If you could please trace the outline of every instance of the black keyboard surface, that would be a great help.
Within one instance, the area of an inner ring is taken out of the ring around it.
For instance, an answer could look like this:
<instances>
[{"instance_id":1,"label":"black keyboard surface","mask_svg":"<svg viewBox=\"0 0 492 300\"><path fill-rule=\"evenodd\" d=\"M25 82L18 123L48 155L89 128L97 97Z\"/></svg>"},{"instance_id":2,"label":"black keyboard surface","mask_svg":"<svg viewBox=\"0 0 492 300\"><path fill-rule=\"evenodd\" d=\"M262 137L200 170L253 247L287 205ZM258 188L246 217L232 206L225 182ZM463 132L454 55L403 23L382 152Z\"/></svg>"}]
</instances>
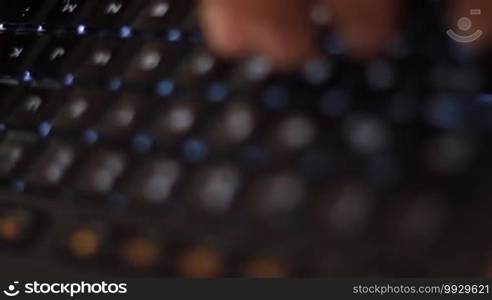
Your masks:
<instances>
[{"instance_id":1,"label":"black keyboard surface","mask_svg":"<svg viewBox=\"0 0 492 300\"><path fill-rule=\"evenodd\" d=\"M488 94L488 62L455 45L443 34L437 1L409 1L411 16L385 55L366 63L351 62L334 32L324 32L319 44L326 56L314 59L293 74L275 74L261 57L233 63L216 57L207 49L197 25L192 1L182 0L16 0L0 2L0 261L0 275L48 275L71 274L204 277L367 276L492 276L490 225L492 169L492 94Z\"/></svg>"}]
</instances>

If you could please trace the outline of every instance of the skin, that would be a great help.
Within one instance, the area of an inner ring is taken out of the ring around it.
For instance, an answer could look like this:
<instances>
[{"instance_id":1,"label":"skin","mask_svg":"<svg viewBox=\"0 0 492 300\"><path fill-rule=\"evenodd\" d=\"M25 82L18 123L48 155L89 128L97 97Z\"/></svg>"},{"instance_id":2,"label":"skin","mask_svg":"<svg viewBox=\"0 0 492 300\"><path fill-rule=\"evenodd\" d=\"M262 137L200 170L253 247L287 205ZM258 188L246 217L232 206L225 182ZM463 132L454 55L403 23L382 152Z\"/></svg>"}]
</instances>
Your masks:
<instances>
[{"instance_id":1,"label":"skin","mask_svg":"<svg viewBox=\"0 0 492 300\"><path fill-rule=\"evenodd\" d=\"M301 64L307 58L315 53L316 49L315 45L316 35L314 26L311 21L309 15L310 8L316 2L321 5L327 5L334 16L333 26L341 35L353 56L362 59L376 55L393 35L395 26L403 12L401 8L401 0L242 0L200 0L200 18L205 33L213 50L226 57L237 58L252 55L262 55L268 58L280 68L289 69ZM482 15L472 16L473 24L473 30L480 29L484 32L484 36L478 41L470 45L479 48L489 47L492 40L492 0L448 0L449 4L448 18L451 28L456 28L457 20L463 17L470 17L470 9L482 9Z\"/></svg>"}]
</instances>

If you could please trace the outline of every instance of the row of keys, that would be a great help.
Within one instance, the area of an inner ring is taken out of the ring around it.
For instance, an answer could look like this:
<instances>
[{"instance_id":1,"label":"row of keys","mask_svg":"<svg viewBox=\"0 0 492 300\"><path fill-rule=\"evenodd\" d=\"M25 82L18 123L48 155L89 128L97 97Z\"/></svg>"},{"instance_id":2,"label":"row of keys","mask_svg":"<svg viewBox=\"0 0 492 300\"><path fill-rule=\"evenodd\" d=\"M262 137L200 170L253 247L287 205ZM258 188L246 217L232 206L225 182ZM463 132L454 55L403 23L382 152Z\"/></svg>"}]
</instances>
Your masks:
<instances>
[{"instance_id":1,"label":"row of keys","mask_svg":"<svg viewBox=\"0 0 492 300\"><path fill-rule=\"evenodd\" d=\"M137 29L147 30L152 29L159 29L168 26L174 27L184 25L187 17L191 12L191 8L190 1L184 0L156 0L146 1L124 0L106 0L96 1L74 0L55 0L47 1L25 0L18 0L14 1L3 1L0 5L0 22L33 23L44 23L50 25L54 25L85 24L92 27L108 27L126 25L130 25Z\"/></svg>"},{"instance_id":2,"label":"row of keys","mask_svg":"<svg viewBox=\"0 0 492 300\"><path fill-rule=\"evenodd\" d=\"M49 76L57 78L69 73L79 77L92 78L103 78L120 77L127 80L136 81L153 81L172 74L181 58L186 52L182 47L176 44L152 42L142 44L135 40L120 41L88 37L81 39L70 37L57 37L51 38L33 35L18 35L14 37L8 34L0 36L0 43L2 47L0 54L0 59L4 62L2 70L3 74L18 74L28 71L35 75Z\"/></svg>"},{"instance_id":3,"label":"row of keys","mask_svg":"<svg viewBox=\"0 0 492 300\"><path fill-rule=\"evenodd\" d=\"M54 140L45 147L25 141L26 147L20 141L0 143L0 181L10 178L17 178L10 184L18 191L33 193L46 192L50 195L59 195L64 199L79 201L95 200L100 204L102 200L113 208L151 209L158 214L164 214L176 206L185 207L194 214L222 217L235 212L240 212L263 224L280 224L282 220L290 220L296 216L300 208L314 201L321 202L313 210L323 215L316 216L314 220L325 220L322 227L348 235L358 232L373 209L373 192L362 186L348 186L344 189L334 188L329 184L325 190L325 183L333 183L333 178L319 182L310 180L305 170L292 168L279 171L273 170L258 172L241 168L226 161L209 163L199 166L191 165L170 156L158 155L140 157L107 147L99 147L95 149L86 149L68 141ZM455 136L442 137L443 142L456 146L443 157L428 156L428 168L436 174L446 173L453 176L459 172L467 174L463 166L470 164L467 149L461 149ZM368 161L367 170L367 183L375 187L390 183L394 185L407 180L413 182L411 170L397 169L376 157ZM323 166L320 154L306 153L301 158L301 164L311 172L321 169L328 169L330 165ZM415 222L416 215L409 216L409 222ZM429 222L439 221L440 217L434 216ZM343 173L336 176L343 182ZM435 198L432 194L424 201ZM444 194L437 200L448 198ZM425 210L431 213L432 207ZM433 144L429 149L435 150ZM409 227L416 227L411 223Z\"/></svg>"},{"instance_id":4,"label":"row of keys","mask_svg":"<svg viewBox=\"0 0 492 300\"><path fill-rule=\"evenodd\" d=\"M396 206L388 205L384 214L377 214L384 219L375 220L367 216L367 211L382 208L376 205L370 194L353 186L340 189L342 195L331 194L337 199L325 201L331 208L317 212L333 215L339 214L340 218L332 218L332 228L342 232L352 239L366 234L366 227L372 227L368 221L384 224L386 229L378 228L378 243L385 241L383 253L377 255L366 247L376 247L367 239L360 244L366 250L360 253L346 237L338 241L336 246L318 241L312 250L303 247L285 250L270 246L276 242L264 243L257 236L252 240L235 239L229 236L226 244L219 241L224 237L216 237L193 242L194 238L186 238L176 233L171 236L155 234L155 230L144 230L139 226L117 226L89 218L81 222L71 221L58 227L54 236L48 238L56 243L48 246L57 248L56 261L89 268L125 270L137 274L163 274L186 277L207 277L230 276L253 277L288 277L303 272L320 276L365 272L369 269L376 274L388 267L413 270L412 263L423 263L433 259L435 251L443 251L436 241L443 241L439 236L447 237L451 243L458 233L458 237L467 232L457 232L453 228L464 225L447 226L455 221L448 217L453 205L436 194L421 195L410 201L397 201ZM46 227L46 220L38 211L17 206L0 205L0 249L34 249L37 240L47 238L42 232ZM443 263L450 259L455 267L463 267L466 272L487 272L491 265L473 266L473 261L457 262L450 257L439 257L438 262ZM439 265L426 272L450 272L445 265ZM477 230L477 222L470 219L465 228ZM474 250L475 255L487 255L485 246ZM400 258L398 262L384 259L387 254ZM358 266L344 261L355 255ZM352 249L342 253L343 245ZM311 240L309 236L303 236L303 241ZM458 210L455 216L464 217ZM375 259L379 261L379 265L373 265Z\"/></svg>"},{"instance_id":5,"label":"row of keys","mask_svg":"<svg viewBox=\"0 0 492 300\"><path fill-rule=\"evenodd\" d=\"M66 75L84 78L109 80L115 78L143 83L149 81L153 82L166 77L173 77L185 83L193 83L194 81L227 78L232 82L244 85L253 82L260 82L270 78L271 66L262 59L252 59L232 68L223 69L224 63L218 61L205 51L194 50L192 44L179 42L183 33L178 29L168 32L168 37L152 41L147 39L88 36L81 34L64 35L62 34L50 36L32 33L6 33L0 35L0 42L3 46L0 52L0 57L4 63L2 74L21 74L28 71L31 77L55 77L60 80ZM342 68L336 59L330 61L322 58L317 58L307 62L298 75L303 78L299 85L317 86L336 83L342 86L356 79L362 79L360 89L373 93L387 92L399 87L405 79L398 76L399 71L404 71L394 59L380 59L358 67L347 65ZM467 92L479 90L482 81L474 68L449 65L445 64L428 70L427 84L429 88L441 90L453 89ZM466 82L458 80L454 73L466 73Z\"/></svg>"},{"instance_id":6,"label":"row of keys","mask_svg":"<svg viewBox=\"0 0 492 300\"><path fill-rule=\"evenodd\" d=\"M164 268L172 268L178 276L193 278L217 277L227 274L231 261L222 249L198 244L178 247L161 240L154 235L139 233L134 230L128 231L121 231L99 222L85 222L74 226L68 226L61 231L65 232L58 243L63 255L73 262L83 263L87 266L91 266L101 260L105 261L102 265L123 267L136 272L155 270L159 267ZM44 220L37 211L18 207L0 206L0 249L32 249L36 241L42 238L42 231L46 225ZM242 271L234 276L253 277L288 277L290 270L289 266L283 256L263 255L246 259L239 265Z\"/></svg>"},{"instance_id":7,"label":"row of keys","mask_svg":"<svg viewBox=\"0 0 492 300\"><path fill-rule=\"evenodd\" d=\"M246 101L231 101L219 106L212 104L213 111L209 111L207 101L201 101L192 97L186 97L172 101L164 101L159 98L151 97L142 94L87 91L79 88L65 89L5 87L0 105L1 109L0 117L4 120L4 124L14 127L36 129L44 136L51 134L51 130L57 133L84 133L89 144L96 136L116 140L131 139L137 132L146 132L151 139L161 144L172 146L186 138L194 136L206 140L212 148L219 149L229 146L237 146L252 140L257 135L272 151L295 152L305 149L313 145L318 133L317 125L301 113L286 113L275 122L264 119L262 112ZM267 128L266 134L256 134L259 127Z\"/></svg>"},{"instance_id":8,"label":"row of keys","mask_svg":"<svg viewBox=\"0 0 492 300\"><path fill-rule=\"evenodd\" d=\"M115 264L133 271L142 271L155 270L159 268L170 268L176 276L191 278L209 278L229 275L247 277L288 277L291 271L291 267L286 259L285 255L267 254L241 258L240 262L234 262L224 250L218 247L197 244L177 246L162 240L151 234L146 234L131 232L120 232L101 223L75 225L67 231L61 247L62 252L75 262L82 262L87 265L104 259L106 264L111 264L111 260ZM235 271L229 270L233 264Z\"/></svg>"},{"instance_id":9,"label":"row of keys","mask_svg":"<svg viewBox=\"0 0 492 300\"><path fill-rule=\"evenodd\" d=\"M148 151L155 143L173 148L187 138L198 138L207 143L207 148L218 150L239 146L249 142L260 143L274 153L292 154L315 145L322 128L331 128L325 134L349 146L354 152L366 155L377 154L392 148L399 138L395 135L399 127L390 128L389 124L405 125L418 117L423 118L434 128L446 130L479 126L485 131L490 124L489 114L492 106L479 98L465 107L465 100L441 96L430 99L426 105L428 109L421 114L412 116L401 115L398 110L394 111L391 105L380 114L369 114L341 112L336 101L342 99L343 95L336 96L329 94L327 99L328 103L321 101L321 114L329 117L309 119L303 112L268 112L272 117L267 119L263 111L255 107L255 102L238 100L231 100L217 104L207 101L206 97L216 97L205 95L205 100L200 100L198 96L184 96L172 101L164 101L160 98L136 93L120 93L89 91L78 88L61 89L12 87L5 86L0 89L2 96L0 103L0 117L5 125L20 128L36 129L42 137L48 137L54 130L55 134L74 133L83 134L85 143L92 144L102 140L132 141L139 150ZM450 133L451 139L473 152L473 138L463 139L458 132L455 137ZM395 98L395 104L405 105L400 98ZM334 123L332 118L339 120L338 113L343 121ZM414 135L425 135L416 130ZM265 128L260 133L257 128Z\"/></svg>"},{"instance_id":10,"label":"row of keys","mask_svg":"<svg viewBox=\"0 0 492 300\"><path fill-rule=\"evenodd\" d=\"M0 154L2 158L0 178L7 178L14 174L26 173L22 190L59 190L59 186L71 187L79 193L81 197L95 198L119 195L128 199L133 207L160 206L174 202L177 195L185 201L191 209L211 215L225 215L236 205L236 199L239 191L247 185L250 192L239 202L244 202L250 212L263 220L270 220L271 216L289 214L307 197L307 186L297 174L282 173L267 175L252 181L238 168L225 164L213 164L199 168L193 172L187 165L171 158L148 158L132 162L128 156L121 152L109 149L98 149L88 153L62 141L56 141L49 144L40 154L38 159L23 157L25 149L20 144L4 143L0 144ZM33 165L26 168L27 172L16 172L18 165ZM181 182L187 182L190 188L180 189ZM22 164L22 160L31 162Z\"/></svg>"}]
</instances>

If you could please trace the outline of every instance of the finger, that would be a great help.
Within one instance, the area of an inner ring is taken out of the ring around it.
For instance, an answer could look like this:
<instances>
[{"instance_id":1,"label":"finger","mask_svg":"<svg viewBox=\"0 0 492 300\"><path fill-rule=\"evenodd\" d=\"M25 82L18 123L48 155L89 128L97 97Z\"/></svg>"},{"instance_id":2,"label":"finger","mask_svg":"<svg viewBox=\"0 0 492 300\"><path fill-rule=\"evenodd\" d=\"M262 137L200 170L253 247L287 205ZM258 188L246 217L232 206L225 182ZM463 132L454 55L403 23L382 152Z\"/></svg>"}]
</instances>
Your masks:
<instances>
[{"instance_id":1,"label":"finger","mask_svg":"<svg viewBox=\"0 0 492 300\"><path fill-rule=\"evenodd\" d=\"M400 6L399 1L393 0L373 0L369 1L351 0L321 0L333 11L334 19L334 25L341 34L346 45L353 54L358 57L363 58L375 55L385 48L394 33L395 27L399 13Z\"/></svg>"},{"instance_id":2,"label":"finger","mask_svg":"<svg viewBox=\"0 0 492 300\"><path fill-rule=\"evenodd\" d=\"M262 6L255 7L251 12L250 18L254 20L254 25L250 28L253 39L254 48L258 53L266 55L275 65L287 68L293 67L300 64L314 52L315 48L315 34L314 27L309 15L310 1L302 0L272 0L268 1L262 1ZM263 15L258 11L253 11L256 9L263 11ZM254 19L255 15L260 17Z\"/></svg>"},{"instance_id":3,"label":"finger","mask_svg":"<svg viewBox=\"0 0 492 300\"><path fill-rule=\"evenodd\" d=\"M308 1L302 0L202 0L202 19L205 31L213 48L220 53L232 56L239 56L247 54L257 54L266 56L274 63L280 66L287 67L296 65L306 58L314 50L314 33L308 12Z\"/></svg>"},{"instance_id":4,"label":"finger","mask_svg":"<svg viewBox=\"0 0 492 300\"><path fill-rule=\"evenodd\" d=\"M243 29L246 24L243 24L244 16L231 5L238 0L230 0L230 2L221 0L202 0L199 5L200 17L202 28L212 49L219 54L228 57L235 57L248 55L251 50L249 38L245 33Z\"/></svg>"},{"instance_id":5,"label":"finger","mask_svg":"<svg viewBox=\"0 0 492 300\"><path fill-rule=\"evenodd\" d=\"M492 1L488 0L453 0L451 4L451 12L449 22L451 28L456 31L456 33L464 37L471 36L480 30L483 33L481 37L477 39L470 39L474 42L465 43L477 48L482 48L491 46L492 36Z\"/></svg>"}]
</instances>

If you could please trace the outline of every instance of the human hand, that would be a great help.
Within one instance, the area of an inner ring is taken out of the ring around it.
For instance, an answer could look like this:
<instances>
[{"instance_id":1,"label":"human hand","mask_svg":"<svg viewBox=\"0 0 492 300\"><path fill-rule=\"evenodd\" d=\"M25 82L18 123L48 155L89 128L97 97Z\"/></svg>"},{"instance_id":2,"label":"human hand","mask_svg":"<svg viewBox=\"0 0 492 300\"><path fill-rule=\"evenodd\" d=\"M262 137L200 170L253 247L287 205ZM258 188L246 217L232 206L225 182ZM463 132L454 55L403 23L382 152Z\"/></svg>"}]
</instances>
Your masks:
<instances>
[{"instance_id":1,"label":"human hand","mask_svg":"<svg viewBox=\"0 0 492 300\"><path fill-rule=\"evenodd\" d=\"M230 57L238 57L250 55L261 55L265 56L278 66L286 68L293 67L301 63L316 51L316 29L310 17L311 8L316 4L324 5L331 11L334 17L333 25L342 37L351 54L356 57L363 58L375 55L384 48L385 44L392 36L399 18L403 13L401 0L200 0L201 21L206 35L212 48L220 54ZM472 46L485 47L492 39L492 0L448 0L449 4L448 14L451 28L455 27L457 22L461 17L468 16L471 9L481 9L484 13L473 17L473 25L484 32L484 36Z\"/></svg>"}]
</instances>

